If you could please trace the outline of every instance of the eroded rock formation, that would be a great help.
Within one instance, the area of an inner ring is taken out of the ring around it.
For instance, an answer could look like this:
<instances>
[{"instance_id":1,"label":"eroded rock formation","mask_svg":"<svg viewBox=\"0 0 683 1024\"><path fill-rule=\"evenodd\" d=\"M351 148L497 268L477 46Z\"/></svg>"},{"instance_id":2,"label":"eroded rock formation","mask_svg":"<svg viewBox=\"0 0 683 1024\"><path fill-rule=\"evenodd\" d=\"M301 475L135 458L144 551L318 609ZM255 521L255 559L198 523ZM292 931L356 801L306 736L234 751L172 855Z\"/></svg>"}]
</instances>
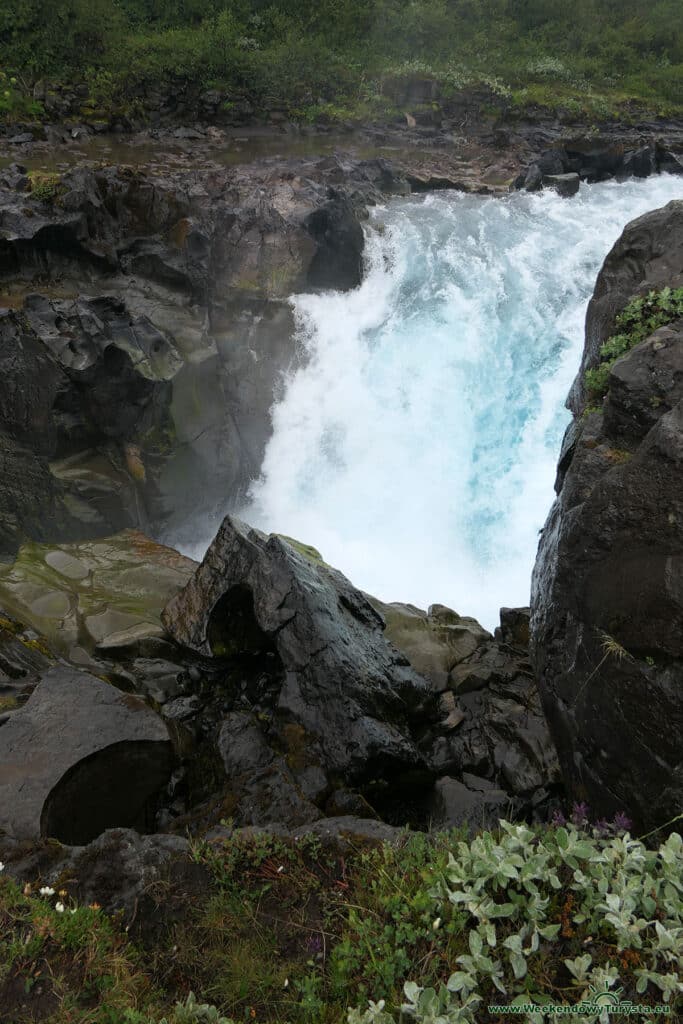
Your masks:
<instances>
[{"instance_id":1,"label":"eroded rock formation","mask_svg":"<svg viewBox=\"0 0 683 1024\"><path fill-rule=\"evenodd\" d=\"M17 165L0 172L0 283L19 308L4 310L0 322L0 368L9 384L0 401L0 462L5 483L0 490L0 557L13 554L24 536L54 541L97 537L131 525L161 536L183 536L189 520L196 524L196 494L201 494L205 522L238 498L258 472L270 430L269 410L282 374L297 358L289 296L298 290L354 287L361 281L365 208L394 187L396 176L386 161L351 161L329 158L307 161L265 161L253 166L227 169L214 164L202 171L82 167L54 177L42 189Z\"/></svg>"},{"instance_id":2,"label":"eroded rock formation","mask_svg":"<svg viewBox=\"0 0 683 1024\"><path fill-rule=\"evenodd\" d=\"M47 835L75 845L90 841L113 823L145 829L153 819L155 807L148 806L169 777L172 761L171 745L164 721L137 696L121 693L117 688L73 667L54 666L43 677L29 699L0 729L0 829L19 839L35 839Z\"/></svg>"}]
</instances>

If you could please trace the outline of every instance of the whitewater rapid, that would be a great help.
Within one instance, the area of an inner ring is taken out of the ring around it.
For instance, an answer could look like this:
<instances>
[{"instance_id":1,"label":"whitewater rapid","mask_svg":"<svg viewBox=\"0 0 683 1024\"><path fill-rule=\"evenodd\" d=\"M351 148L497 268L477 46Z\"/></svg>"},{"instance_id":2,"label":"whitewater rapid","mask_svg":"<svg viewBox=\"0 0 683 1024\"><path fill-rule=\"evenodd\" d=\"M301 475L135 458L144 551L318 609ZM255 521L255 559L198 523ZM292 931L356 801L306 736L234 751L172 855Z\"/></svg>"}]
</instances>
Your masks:
<instances>
[{"instance_id":1,"label":"whitewater rapid","mask_svg":"<svg viewBox=\"0 0 683 1024\"><path fill-rule=\"evenodd\" d=\"M492 630L501 606L528 605L530 577L541 527L552 501L556 459L569 415L563 403L580 362L586 306L603 259L628 221L683 194L681 178L663 175L646 180L585 186L569 201L549 192L483 198L448 192L396 201L373 211L366 233L366 272L362 285L352 292L296 295L292 301L306 362L286 381L283 394L272 410L273 432L258 479L240 515L265 530L285 533L313 545L359 587L383 599L425 606L438 602L475 617Z\"/></svg>"}]
</instances>

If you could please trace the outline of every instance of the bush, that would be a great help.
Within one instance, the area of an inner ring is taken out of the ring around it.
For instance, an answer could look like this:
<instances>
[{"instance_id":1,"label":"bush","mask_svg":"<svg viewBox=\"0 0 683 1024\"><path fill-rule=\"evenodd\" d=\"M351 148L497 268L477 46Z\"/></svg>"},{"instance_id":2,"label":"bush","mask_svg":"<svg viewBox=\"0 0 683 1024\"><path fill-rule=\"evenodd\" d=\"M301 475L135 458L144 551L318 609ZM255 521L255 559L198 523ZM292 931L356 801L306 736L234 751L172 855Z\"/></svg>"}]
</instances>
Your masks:
<instances>
[{"instance_id":1,"label":"bush","mask_svg":"<svg viewBox=\"0 0 683 1024\"><path fill-rule=\"evenodd\" d=\"M452 852L441 880L430 890L436 930L455 913L465 918L465 949L455 959L458 967L439 987L426 987L420 977L404 985L403 1015L417 1024L471 1024L488 1018L487 1006L536 1004L539 1013L527 1012L526 1019L541 1022L544 1004L578 1002L594 993L613 991L625 1002L668 1005L672 1014L683 1005L679 968L683 951L683 839L675 833L657 850L650 850L627 834L607 839L591 836L571 825L537 833L526 827L501 821L501 836L486 832L470 843L460 842ZM397 1019L382 1000L349 1012L349 1024L393 1024Z\"/></svg>"},{"instance_id":2,"label":"bush","mask_svg":"<svg viewBox=\"0 0 683 1024\"><path fill-rule=\"evenodd\" d=\"M615 320L615 326L620 329L601 346L599 366L585 371L584 382L592 401L603 398L607 391L610 371L617 360L650 335L659 327L667 325L683 315L683 288L673 289L667 287L658 291L651 291L645 296L633 298Z\"/></svg>"}]
</instances>

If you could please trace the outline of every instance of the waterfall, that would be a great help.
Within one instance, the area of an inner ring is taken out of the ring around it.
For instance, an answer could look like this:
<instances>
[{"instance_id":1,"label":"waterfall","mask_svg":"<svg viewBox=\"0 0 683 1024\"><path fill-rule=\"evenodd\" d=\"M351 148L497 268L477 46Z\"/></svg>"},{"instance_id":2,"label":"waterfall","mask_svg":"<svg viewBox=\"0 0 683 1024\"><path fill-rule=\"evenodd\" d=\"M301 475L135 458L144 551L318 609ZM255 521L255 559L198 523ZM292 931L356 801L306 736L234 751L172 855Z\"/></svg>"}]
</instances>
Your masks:
<instances>
[{"instance_id":1,"label":"waterfall","mask_svg":"<svg viewBox=\"0 0 683 1024\"><path fill-rule=\"evenodd\" d=\"M385 600L446 604L494 628L500 605L526 605L539 532L552 501L555 463L569 415L563 403L581 359L585 310L603 259L628 221L681 195L681 179L665 175L639 181L582 185L578 196L566 201L550 191L492 199L445 192L391 202L373 211L367 231L366 272L362 285L351 293L299 294L292 299L300 341L307 358L285 383L283 394L272 410L273 434L243 517L266 530L288 534L312 545L361 588Z\"/></svg>"}]
</instances>

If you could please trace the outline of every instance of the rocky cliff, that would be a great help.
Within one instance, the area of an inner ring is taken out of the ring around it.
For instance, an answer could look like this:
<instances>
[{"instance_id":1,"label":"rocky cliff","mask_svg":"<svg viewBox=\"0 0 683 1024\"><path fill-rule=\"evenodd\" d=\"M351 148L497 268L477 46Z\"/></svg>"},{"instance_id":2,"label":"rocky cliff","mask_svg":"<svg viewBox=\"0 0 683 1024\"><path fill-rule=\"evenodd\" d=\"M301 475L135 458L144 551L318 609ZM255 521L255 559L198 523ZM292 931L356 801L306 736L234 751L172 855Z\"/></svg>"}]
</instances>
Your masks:
<instances>
[{"instance_id":1,"label":"rocky cliff","mask_svg":"<svg viewBox=\"0 0 683 1024\"><path fill-rule=\"evenodd\" d=\"M612 363L604 398L589 394L583 374L601 361L600 348L615 330L615 318L632 297L683 284L683 202L673 202L628 224L606 259L588 309L583 362L569 399L574 418L566 435L558 467L557 496L542 533L532 584L532 655L546 716L556 743L566 783L575 799L588 802L595 817L610 817L617 811L627 812L641 830L659 827L680 813L683 806L683 394L683 323L680 319L659 328Z\"/></svg>"},{"instance_id":2,"label":"rocky cliff","mask_svg":"<svg viewBox=\"0 0 683 1024\"><path fill-rule=\"evenodd\" d=\"M196 518L196 495L201 493L205 520L231 506L258 472L270 428L269 410L282 373L298 358L288 295L306 289L355 287L361 279L366 207L401 185L383 160L349 162L330 158L293 161L265 161L248 167L181 170L82 167L60 175L33 175L18 164L0 171L0 286L8 298L0 319L0 366L9 385L0 396L0 460L5 484L1 489L0 557L12 555L24 537L55 540L101 536L131 525L163 536Z\"/></svg>"}]
</instances>

